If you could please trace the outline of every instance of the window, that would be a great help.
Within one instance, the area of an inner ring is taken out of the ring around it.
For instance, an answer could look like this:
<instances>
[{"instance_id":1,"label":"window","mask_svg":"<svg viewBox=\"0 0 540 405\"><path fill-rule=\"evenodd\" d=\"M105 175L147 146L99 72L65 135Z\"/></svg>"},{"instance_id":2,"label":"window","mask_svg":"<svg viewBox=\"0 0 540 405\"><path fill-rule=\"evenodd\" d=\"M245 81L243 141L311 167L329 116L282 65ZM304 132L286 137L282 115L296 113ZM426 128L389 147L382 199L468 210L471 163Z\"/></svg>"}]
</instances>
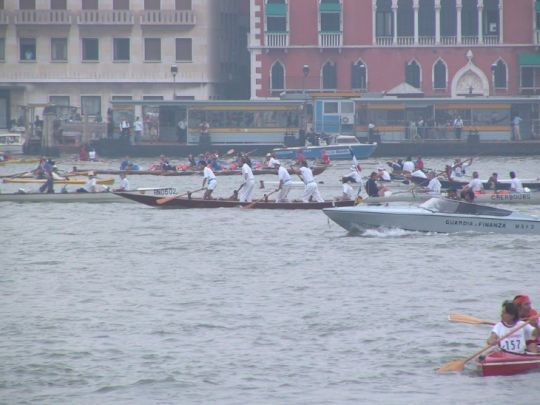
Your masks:
<instances>
[{"instance_id":1,"label":"window","mask_svg":"<svg viewBox=\"0 0 540 405\"><path fill-rule=\"evenodd\" d=\"M176 38L176 61L192 61L192 38Z\"/></svg>"},{"instance_id":2,"label":"window","mask_svg":"<svg viewBox=\"0 0 540 405\"><path fill-rule=\"evenodd\" d=\"M5 59L5 38L0 38L0 61L6 60Z\"/></svg>"},{"instance_id":3,"label":"window","mask_svg":"<svg viewBox=\"0 0 540 405\"><path fill-rule=\"evenodd\" d=\"M81 113L85 115L101 115L101 96L81 96Z\"/></svg>"},{"instance_id":4,"label":"window","mask_svg":"<svg viewBox=\"0 0 540 405\"><path fill-rule=\"evenodd\" d=\"M161 7L160 0L144 0L144 9L147 10L160 10Z\"/></svg>"},{"instance_id":5,"label":"window","mask_svg":"<svg viewBox=\"0 0 540 405\"><path fill-rule=\"evenodd\" d=\"M463 0L462 7L463 5L461 17L462 25L462 36L474 36L478 35L478 15L477 0Z\"/></svg>"},{"instance_id":6,"label":"window","mask_svg":"<svg viewBox=\"0 0 540 405\"><path fill-rule=\"evenodd\" d=\"M36 61L36 38L20 38L20 61Z\"/></svg>"},{"instance_id":7,"label":"window","mask_svg":"<svg viewBox=\"0 0 540 405\"><path fill-rule=\"evenodd\" d=\"M70 106L70 97L68 96L49 96L49 102L52 104L62 106Z\"/></svg>"},{"instance_id":8,"label":"window","mask_svg":"<svg viewBox=\"0 0 540 405\"><path fill-rule=\"evenodd\" d=\"M152 101L162 101L164 99L163 96L153 96L147 95L149 96L143 96L143 100Z\"/></svg>"},{"instance_id":9,"label":"window","mask_svg":"<svg viewBox=\"0 0 540 405\"><path fill-rule=\"evenodd\" d=\"M416 61L412 61L406 65L405 72L405 81L412 86L418 88L420 88L420 68Z\"/></svg>"},{"instance_id":10,"label":"window","mask_svg":"<svg viewBox=\"0 0 540 405\"><path fill-rule=\"evenodd\" d=\"M412 6L412 0L398 0L397 19L397 32L398 36L408 36L410 37L414 35L414 12Z\"/></svg>"},{"instance_id":11,"label":"window","mask_svg":"<svg viewBox=\"0 0 540 405\"><path fill-rule=\"evenodd\" d=\"M284 0L268 0L266 6L265 12L266 18L266 23L265 27L267 32L287 32L287 5Z\"/></svg>"},{"instance_id":12,"label":"window","mask_svg":"<svg viewBox=\"0 0 540 405\"><path fill-rule=\"evenodd\" d=\"M377 0L376 23L376 37L389 37L393 36L393 15L391 7L391 0Z\"/></svg>"},{"instance_id":13,"label":"window","mask_svg":"<svg viewBox=\"0 0 540 405\"><path fill-rule=\"evenodd\" d=\"M499 60L495 65L493 68L493 75L494 84L495 88L501 88L503 89L507 87L507 68L505 63L501 60Z\"/></svg>"},{"instance_id":14,"label":"window","mask_svg":"<svg viewBox=\"0 0 540 405\"><path fill-rule=\"evenodd\" d=\"M323 108L324 114L337 114L338 112L338 103L336 102L324 102L324 104Z\"/></svg>"},{"instance_id":15,"label":"window","mask_svg":"<svg viewBox=\"0 0 540 405\"><path fill-rule=\"evenodd\" d=\"M98 8L98 0L82 0L82 9L85 10L97 10Z\"/></svg>"},{"instance_id":16,"label":"window","mask_svg":"<svg viewBox=\"0 0 540 405\"><path fill-rule=\"evenodd\" d=\"M271 89L274 90L282 90L285 88L284 81L284 70L283 65L279 62L277 62L272 66L271 71Z\"/></svg>"},{"instance_id":17,"label":"window","mask_svg":"<svg viewBox=\"0 0 540 405\"><path fill-rule=\"evenodd\" d=\"M129 96L121 95L119 96L112 96L112 101L130 101L132 100L132 96Z\"/></svg>"},{"instance_id":18,"label":"window","mask_svg":"<svg viewBox=\"0 0 540 405\"><path fill-rule=\"evenodd\" d=\"M352 64L351 71L351 88L356 89L366 89L367 80L366 79L366 65L361 61Z\"/></svg>"},{"instance_id":19,"label":"window","mask_svg":"<svg viewBox=\"0 0 540 405\"><path fill-rule=\"evenodd\" d=\"M19 8L22 10L34 10L36 9L35 0L19 0Z\"/></svg>"},{"instance_id":20,"label":"window","mask_svg":"<svg viewBox=\"0 0 540 405\"><path fill-rule=\"evenodd\" d=\"M82 38L82 57L83 61L99 61L99 40L96 38Z\"/></svg>"},{"instance_id":21,"label":"window","mask_svg":"<svg viewBox=\"0 0 540 405\"><path fill-rule=\"evenodd\" d=\"M441 3L441 14L440 18L441 30L441 37L451 37L457 35L457 19L456 0L447 0Z\"/></svg>"},{"instance_id":22,"label":"window","mask_svg":"<svg viewBox=\"0 0 540 405\"><path fill-rule=\"evenodd\" d=\"M337 88L337 75L336 66L333 62L328 62L323 66L322 73L323 82L322 85L323 89L327 90L332 90Z\"/></svg>"},{"instance_id":23,"label":"window","mask_svg":"<svg viewBox=\"0 0 540 405\"><path fill-rule=\"evenodd\" d=\"M434 0L420 0L419 7L418 26L419 24L419 36L435 36L435 9Z\"/></svg>"},{"instance_id":24,"label":"window","mask_svg":"<svg viewBox=\"0 0 540 405\"><path fill-rule=\"evenodd\" d=\"M161 61L161 38L145 38L144 42L145 54L145 61Z\"/></svg>"},{"instance_id":25,"label":"window","mask_svg":"<svg viewBox=\"0 0 540 405\"><path fill-rule=\"evenodd\" d=\"M113 61L130 61L130 38L113 38Z\"/></svg>"},{"instance_id":26,"label":"window","mask_svg":"<svg viewBox=\"0 0 540 405\"><path fill-rule=\"evenodd\" d=\"M51 61L67 61L67 38L51 38Z\"/></svg>"},{"instance_id":27,"label":"window","mask_svg":"<svg viewBox=\"0 0 540 405\"><path fill-rule=\"evenodd\" d=\"M531 67L521 67L521 87L524 88L530 89L534 87L535 85L535 68Z\"/></svg>"},{"instance_id":28,"label":"window","mask_svg":"<svg viewBox=\"0 0 540 405\"><path fill-rule=\"evenodd\" d=\"M129 0L113 0L113 9L116 10L129 10Z\"/></svg>"},{"instance_id":29,"label":"window","mask_svg":"<svg viewBox=\"0 0 540 405\"><path fill-rule=\"evenodd\" d=\"M434 89L446 89L447 85L446 84L446 67L444 63L440 60L435 64L433 72L433 85Z\"/></svg>"},{"instance_id":30,"label":"window","mask_svg":"<svg viewBox=\"0 0 540 405\"><path fill-rule=\"evenodd\" d=\"M51 9L54 10L66 10L67 8L67 0L51 0Z\"/></svg>"},{"instance_id":31,"label":"window","mask_svg":"<svg viewBox=\"0 0 540 405\"><path fill-rule=\"evenodd\" d=\"M192 8L192 1L190 0L175 0L175 9L178 10L191 10Z\"/></svg>"},{"instance_id":32,"label":"window","mask_svg":"<svg viewBox=\"0 0 540 405\"><path fill-rule=\"evenodd\" d=\"M341 32L341 8L339 0L321 0L320 9L320 18L321 32Z\"/></svg>"}]
</instances>

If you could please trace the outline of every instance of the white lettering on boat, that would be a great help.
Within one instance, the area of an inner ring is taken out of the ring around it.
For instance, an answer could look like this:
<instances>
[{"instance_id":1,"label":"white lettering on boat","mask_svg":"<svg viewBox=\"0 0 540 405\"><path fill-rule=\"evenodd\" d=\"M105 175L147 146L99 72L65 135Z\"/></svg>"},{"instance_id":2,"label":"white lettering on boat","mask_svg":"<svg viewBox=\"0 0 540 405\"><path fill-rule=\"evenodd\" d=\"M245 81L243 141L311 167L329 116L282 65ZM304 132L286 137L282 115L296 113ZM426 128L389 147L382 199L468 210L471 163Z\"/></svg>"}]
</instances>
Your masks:
<instances>
[{"instance_id":1,"label":"white lettering on boat","mask_svg":"<svg viewBox=\"0 0 540 405\"><path fill-rule=\"evenodd\" d=\"M449 225L464 226L470 227L499 228L506 228L506 224L505 223L497 222L492 222L480 221L476 222L472 220L457 220L447 219L446 221L445 219L445 224Z\"/></svg>"},{"instance_id":2,"label":"white lettering on boat","mask_svg":"<svg viewBox=\"0 0 540 405\"><path fill-rule=\"evenodd\" d=\"M531 195L527 193L522 193L524 194L497 194L491 195L491 200L498 201L502 201L521 200L529 200L531 199Z\"/></svg>"},{"instance_id":3,"label":"white lettering on boat","mask_svg":"<svg viewBox=\"0 0 540 405\"><path fill-rule=\"evenodd\" d=\"M159 189L155 189L153 190L153 194L157 196L170 195L178 194L177 193L175 188L161 188Z\"/></svg>"}]
</instances>

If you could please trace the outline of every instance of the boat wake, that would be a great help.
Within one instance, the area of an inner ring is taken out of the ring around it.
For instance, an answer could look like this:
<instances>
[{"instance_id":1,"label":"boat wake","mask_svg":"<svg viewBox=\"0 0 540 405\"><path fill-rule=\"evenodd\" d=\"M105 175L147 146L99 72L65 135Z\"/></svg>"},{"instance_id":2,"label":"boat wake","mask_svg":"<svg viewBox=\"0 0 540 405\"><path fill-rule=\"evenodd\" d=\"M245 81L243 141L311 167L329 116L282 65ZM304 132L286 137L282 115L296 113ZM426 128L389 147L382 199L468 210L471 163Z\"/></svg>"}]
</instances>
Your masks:
<instances>
[{"instance_id":1,"label":"boat wake","mask_svg":"<svg viewBox=\"0 0 540 405\"><path fill-rule=\"evenodd\" d=\"M375 229L369 229L360 234L361 236L370 237L384 238L388 237L395 238L404 237L412 235L425 235L425 233L416 231L410 231L398 228L393 228L382 227Z\"/></svg>"}]
</instances>

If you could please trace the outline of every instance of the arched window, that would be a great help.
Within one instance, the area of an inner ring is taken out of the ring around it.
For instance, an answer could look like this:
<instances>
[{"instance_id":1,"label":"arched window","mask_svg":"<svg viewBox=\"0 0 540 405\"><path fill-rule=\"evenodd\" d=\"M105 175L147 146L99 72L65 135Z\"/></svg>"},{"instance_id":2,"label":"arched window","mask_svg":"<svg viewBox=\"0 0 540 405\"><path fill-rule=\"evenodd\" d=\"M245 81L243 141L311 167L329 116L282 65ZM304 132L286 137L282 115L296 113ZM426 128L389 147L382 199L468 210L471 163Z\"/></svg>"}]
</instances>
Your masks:
<instances>
[{"instance_id":1,"label":"arched window","mask_svg":"<svg viewBox=\"0 0 540 405\"><path fill-rule=\"evenodd\" d=\"M419 32L419 36L435 36L435 7L434 0L420 0L419 7L418 26Z\"/></svg>"},{"instance_id":2,"label":"arched window","mask_svg":"<svg viewBox=\"0 0 540 405\"><path fill-rule=\"evenodd\" d=\"M483 20L482 18L483 26L483 35L499 36L499 25L500 21L499 14L499 0L484 0L483 15Z\"/></svg>"},{"instance_id":3,"label":"arched window","mask_svg":"<svg viewBox=\"0 0 540 405\"><path fill-rule=\"evenodd\" d=\"M361 59L355 63L352 63L351 72L351 88L354 89L367 90L367 67L363 61Z\"/></svg>"},{"instance_id":4,"label":"arched window","mask_svg":"<svg viewBox=\"0 0 540 405\"><path fill-rule=\"evenodd\" d=\"M337 87L337 76L336 67L335 63L329 61L323 66L322 71L322 88L325 90L335 90Z\"/></svg>"},{"instance_id":5,"label":"arched window","mask_svg":"<svg viewBox=\"0 0 540 405\"><path fill-rule=\"evenodd\" d=\"M320 28L321 32L341 32L341 7L340 0L320 0Z\"/></svg>"},{"instance_id":6,"label":"arched window","mask_svg":"<svg viewBox=\"0 0 540 405\"><path fill-rule=\"evenodd\" d=\"M414 36L414 12L413 7L412 0L398 0L397 19L397 36Z\"/></svg>"},{"instance_id":7,"label":"arched window","mask_svg":"<svg viewBox=\"0 0 540 405\"><path fill-rule=\"evenodd\" d=\"M405 70L405 81L412 86L418 88L420 88L420 67L417 62L413 60L406 65Z\"/></svg>"},{"instance_id":8,"label":"arched window","mask_svg":"<svg viewBox=\"0 0 540 405\"><path fill-rule=\"evenodd\" d=\"M453 37L457 35L457 17L456 0L446 0L441 2L440 20L441 28L441 37Z\"/></svg>"},{"instance_id":9,"label":"arched window","mask_svg":"<svg viewBox=\"0 0 540 405\"><path fill-rule=\"evenodd\" d=\"M271 68L271 87L272 91L281 91L285 89L284 68L281 62L276 61Z\"/></svg>"},{"instance_id":10,"label":"arched window","mask_svg":"<svg viewBox=\"0 0 540 405\"><path fill-rule=\"evenodd\" d=\"M446 66L442 60L438 60L434 66L433 71L433 88L436 89L446 89L447 87L447 76L446 72L447 72Z\"/></svg>"},{"instance_id":11,"label":"arched window","mask_svg":"<svg viewBox=\"0 0 540 405\"><path fill-rule=\"evenodd\" d=\"M266 32L287 32L287 5L285 0L267 0L266 7Z\"/></svg>"},{"instance_id":12,"label":"arched window","mask_svg":"<svg viewBox=\"0 0 540 405\"><path fill-rule=\"evenodd\" d=\"M493 72L494 78L493 76L494 84L495 88L507 88L507 67L505 63L500 58L495 65L493 67Z\"/></svg>"},{"instance_id":13,"label":"arched window","mask_svg":"<svg viewBox=\"0 0 540 405\"><path fill-rule=\"evenodd\" d=\"M478 36L478 13L477 0L462 0L462 12L461 16L462 28L462 36Z\"/></svg>"},{"instance_id":14,"label":"arched window","mask_svg":"<svg viewBox=\"0 0 540 405\"><path fill-rule=\"evenodd\" d=\"M391 6L392 4L391 0L377 0L376 19L376 37L393 37L393 15Z\"/></svg>"}]
</instances>

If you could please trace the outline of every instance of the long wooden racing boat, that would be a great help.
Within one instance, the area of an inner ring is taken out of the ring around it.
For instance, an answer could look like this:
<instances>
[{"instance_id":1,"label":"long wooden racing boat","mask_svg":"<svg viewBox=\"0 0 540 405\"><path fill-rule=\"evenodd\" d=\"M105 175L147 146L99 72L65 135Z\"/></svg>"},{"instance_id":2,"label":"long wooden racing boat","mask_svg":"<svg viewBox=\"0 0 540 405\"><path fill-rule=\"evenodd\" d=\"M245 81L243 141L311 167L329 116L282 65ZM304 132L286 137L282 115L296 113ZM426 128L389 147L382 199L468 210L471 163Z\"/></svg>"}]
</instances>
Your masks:
<instances>
[{"instance_id":1,"label":"long wooden racing boat","mask_svg":"<svg viewBox=\"0 0 540 405\"><path fill-rule=\"evenodd\" d=\"M92 170L95 174L118 175L124 173L127 175L144 175L167 176L195 176L204 174L202 170L131 170L97 169ZM217 170L213 172L217 176L241 175L241 169L225 169L223 170ZM264 168L260 169L253 169L253 174L256 175L277 175L277 169ZM313 165L311 168L314 175L318 175L324 172L329 165ZM289 174L294 174L292 169L288 168ZM86 173L85 169L84 173Z\"/></svg>"},{"instance_id":2,"label":"long wooden racing boat","mask_svg":"<svg viewBox=\"0 0 540 405\"><path fill-rule=\"evenodd\" d=\"M4 178L2 181L5 183L19 183L24 184L45 183L47 179L27 178L23 178L20 177L16 178ZM56 184L71 184L82 185L87 183L87 179L55 179L54 182ZM106 185L111 185L114 183L114 179L110 178L106 178L102 179L96 179L97 184Z\"/></svg>"},{"instance_id":3,"label":"long wooden racing boat","mask_svg":"<svg viewBox=\"0 0 540 405\"><path fill-rule=\"evenodd\" d=\"M482 376L497 376L512 375L529 371L540 367L540 354L517 354L501 351L493 352L485 356L480 356L477 360L477 365Z\"/></svg>"},{"instance_id":4,"label":"long wooden racing boat","mask_svg":"<svg viewBox=\"0 0 540 405\"><path fill-rule=\"evenodd\" d=\"M268 202L255 200L251 203L247 202L240 202L236 200L220 199L205 200L201 198L178 197L160 205L157 201L165 196L161 195L155 195L152 193L124 192L118 192L114 194L153 207L157 207L167 209L209 208L229 208L249 206L250 208L263 209L320 209L334 207L340 207L353 206L355 202L351 200L343 201L333 201L302 203L304 202L294 202L280 203L269 200Z\"/></svg>"}]
</instances>

